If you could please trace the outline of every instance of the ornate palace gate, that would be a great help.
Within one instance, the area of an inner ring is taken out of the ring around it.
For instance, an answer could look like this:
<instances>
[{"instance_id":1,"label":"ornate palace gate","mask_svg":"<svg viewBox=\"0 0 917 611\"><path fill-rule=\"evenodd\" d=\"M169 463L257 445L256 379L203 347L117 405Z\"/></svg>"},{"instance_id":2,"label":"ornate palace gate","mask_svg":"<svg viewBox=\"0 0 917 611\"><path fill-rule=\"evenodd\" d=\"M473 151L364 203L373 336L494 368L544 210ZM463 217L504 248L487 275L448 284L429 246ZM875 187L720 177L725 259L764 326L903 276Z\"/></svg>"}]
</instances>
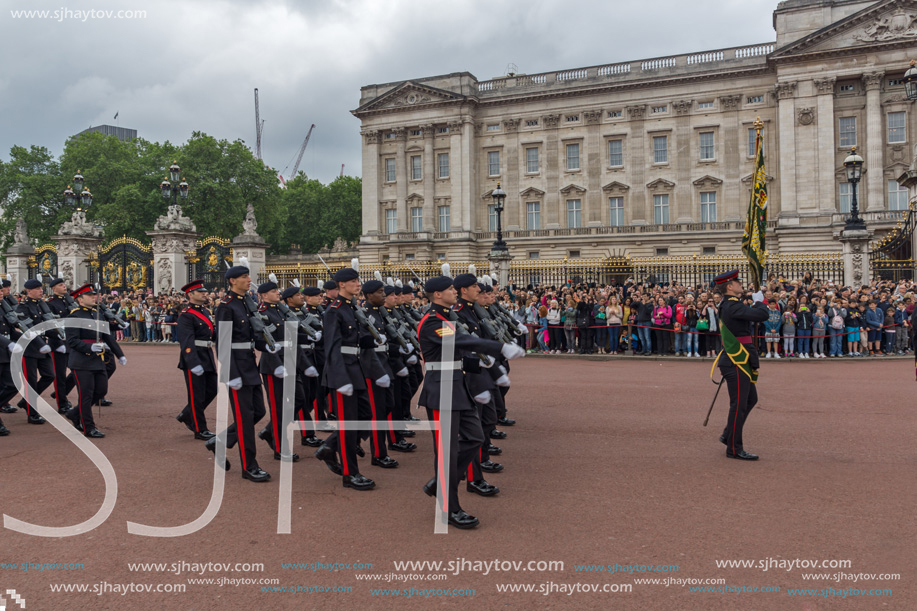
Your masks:
<instances>
[{"instance_id":1,"label":"ornate palace gate","mask_svg":"<svg viewBox=\"0 0 917 611\"><path fill-rule=\"evenodd\" d=\"M190 279L202 279L206 288L210 290L217 290L225 286L224 274L227 268L226 264L232 265L232 251L229 240L217 237L208 237L197 241L198 247L196 253L188 253L188 275Z\"/></svg>"},{"instance_id":2,"label":"ornate palace gate","mask_svg":"<svg viewBox=\"0 0 917 611\"><path fill-rule=\"evenodd\" d=\"M153 270L152 265L153 255L151 246L143 244L136 239L123 236L101 247L97 255L91 258L91 277L93 282L100 282L103 292L116 291L122 292L143 290L148 291L152 290L153 284Z\"/></svg>"},{"instance_id":3,"label":"ornate palace gate","mask_svg":"<svg viewBox=\"0 0 917 611\"><path fill-rule=\"evenodd\" d=\"M40 277L46 291L50 280L58 276L58 259L56 246L52 244L45 244L37 249L34 255L29 257L28 265L29 279Z\"/></svg>"}]
</instances>

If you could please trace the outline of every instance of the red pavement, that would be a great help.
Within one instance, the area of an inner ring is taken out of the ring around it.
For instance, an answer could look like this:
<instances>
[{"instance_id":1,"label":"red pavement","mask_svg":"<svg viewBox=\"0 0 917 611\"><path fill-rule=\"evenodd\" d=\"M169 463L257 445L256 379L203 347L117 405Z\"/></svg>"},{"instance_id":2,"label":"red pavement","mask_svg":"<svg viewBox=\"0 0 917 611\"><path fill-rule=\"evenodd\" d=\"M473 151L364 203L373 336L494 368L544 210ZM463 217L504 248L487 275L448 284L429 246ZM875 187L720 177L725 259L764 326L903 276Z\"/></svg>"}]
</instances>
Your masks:
<instances>
[{"instance_id":1,"label":"red pavement","mask_svg":"<svg viewBox=\"0 0 917 611\"><path fill-rule=\"evenodd\" d=\"M126 345L129 363L112 378L110 397L115 403L96 419L107 438L95 442L115 467L119 488L116 508L105 524L84 535L51 540L0 530L0 595L12 588L34 609L373 609L420 608L505 609L534 604L547 609L915 609L914 521L917 418L908 394L916 390L913 361L877 359L763 362L758 405L745 428L746 447L763 458L755 464L728 460L717 440L729 407L724 389L708 428L700 426L716 387L708 380L710 361L531 358L514 363L509 408L518 423L501 442L506 472L487 477L502 490L496 498L474 497L461 490L463 507L483 521L479 529L433 535L433 503L419 489L432 470L430 434L418 433L419 452L395 456L402 466L385 472L361 460L362 472L377 480L377 489L364 493L348 490L302 447L303 460L293 466L292 535L276 535L279 467L259 440L259 462L275 479L259 486L240 479L238 450L231 450L223 504L215 520L196 534L175 538L147 538L127 534L126 521L173 527L197 519L211 498L213 457L174 419L185 399L174 347ZM50 426L28 426L22 412L2 417L13 434L0 440L0 510L6 515L41 525L63 526L86 520L100 508L105 486L93 463ZM445 571L395 570L395 560L452 561L463 558L469 561L563 561L563 571L467 570L433 580ZM52 584L181 584L184 593L53 593ZM127 563L264 563L259 571L130 571ZM688 586L635 584L635 578L694 580L721 579L731 588L780 588L780 592L690 592ZM188 579L279 579L275 587L352 588L347 592L263 593L261 585L200 585ZM803 580L802 573L900 574L900 580ZM575 565L678 566L666 572L577 572ZM372 569L282 569L281 563L372 563ZM851 561L845 568L785 569L786 560ZM716 560L769 560L785 568L717 568ZM3 563L84 563L76 570L2 568ZM790 596L788 588L830 588L847 596ZM359 576L416 574L424 579L391 582L357 580ZM576 584L630 590L604 593L556 591ZM412 597L373 595L371 589L415 589ZM499 593L503 584L534 585L534 593ZM855 595L851 590L892 589L887 597ZM473 588L474 595L444 596L441 592Z\"/></svg>"}]
</instances>

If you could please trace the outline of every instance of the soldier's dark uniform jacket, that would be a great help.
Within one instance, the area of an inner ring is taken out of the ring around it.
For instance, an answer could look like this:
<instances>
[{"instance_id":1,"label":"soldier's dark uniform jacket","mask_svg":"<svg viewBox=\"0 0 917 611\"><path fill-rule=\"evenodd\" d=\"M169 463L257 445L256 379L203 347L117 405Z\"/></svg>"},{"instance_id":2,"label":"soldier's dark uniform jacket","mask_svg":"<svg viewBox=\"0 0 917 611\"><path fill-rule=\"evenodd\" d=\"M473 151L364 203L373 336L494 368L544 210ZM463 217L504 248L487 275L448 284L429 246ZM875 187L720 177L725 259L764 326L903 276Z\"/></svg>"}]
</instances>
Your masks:
<instances>
[{"instance_id":1,"label":"soldier's dark uniform jacket","mask_svg":"<svg viewBox=\"0 0 917 611\"><path fill-rule=\"evenodd\" d=\"M216 372L215 359L212 347L215 339L215 326L208 309L198 305L188 305L178 316L176 328L176 332L180 348L179 369L188 370L201 366L205 372Z\"/></svg>"},{"instance_id":2,"label":"soldier's dark uniform jacket","mask_svg":"<svg viewBox=\"0 0 917 611\"><path fill-rule=\"evenodd\" d=\"M394 379L394 374L388 363L387 355L393 344L396 344L395 339L387 336L387 342L382 346L375 346L374 341L370 347L362 349L360 354L361 366L367 377L372 381L379 380L384 374ZM367 312L367 317L380 335L386 335L381 315L377 308L368 307Z\"/></svg>"},{"instance_id":3,"label":"soldier's dark uniform jacket","mask_svg":"<svg viewBox=\"0 0 917 611\"><path fill-rule=\"evenodd\" d=\"M474 354L463 350L464 369L470 374L468 383L471 394L475 396L485 391L495 392L497 390L492 371L496 368L496 364L483 372L480 363L480 359ZM480 326L480 322L473 309L473 304L460 297L453 310L458 319L468 327L469 332L482 338L484 334ZM503 374L496 373L498 377Z\"/></svg>"},{"instance_id":4,"label":"soldier's dark uniform jacket","mask_svg":"<svg viewBox=\"0 0 917 611\"><path fill-rule=\"evenodd\" d=\"M298 344L296 359L296 367L297 373L302 374L310 367L314 367L318 370L316 362L316 351L317 343L313 341L306 332L299 328L297 332ZM303 318L305 313L303 308L295 307L290 306L290 310L299 317Z\"/></svg>"},{"instance_id":5,"label":"soldier's dark uniform jacket","mask_svg":"<svg viewBox=\"0 0 917 611\"><path fill-rule=\"evenodd\" d=\"M123 352L119 345L107 330L100 331L97 336L96 330L92 330L74 327L68 327L66 331L66 338L69 357L68 365L70 369L76 369L101 372L106 371L106 362L114 356L120 358L124 356ZM68 318L92 320L96 321L100 320L98 310L81 306L71 311ZM107 345L107 350L100 353L94 352L90 349L97 339ZM108 326L103 324L103 328Z\"/></svg>"},{"instance_id":6,"label":"soldier's dark uniform jacket","mask_svg":"<svg viewBox=\"0 0 917 611\"><path fill-rule=\"evenodd\" d=\"M68 316L72 307L64 297L56 295L53 295L46 301L53 314L63 319Z\"/></svg>"},{"instance_id":7,"label":"soldier's dark uniform jacket","mask_svg":"<svg viewBox=\"0 0 917 611\"><path fill-rule=\"evenodd\" d=\"M258 366L254 354L251 349L241 349L242 344L247 344L263 351L265 347L263 338L256 337L248 317L248 313L242 297L230 290L216 309L216 331L215 340L219 342L219 322L233 322L231 343L241 347L230 350L230 366L229 381L241 377L243 385L250 386L257 386L261 384Z\"/></svg>"},{"instance_id":8,"label":"soldier's dark uniform jacket","mask_svg":"<svg viewBox=\"0 0 917 611\"><path fill-rule=\"evenodd\" d=\"M449 321L450 309L434 303L418 325L418 334L425 364L438 363L442 361L443 337L454 336L456 353L454 359L460 361L462 352L479 352L495 357L500 355L503 344L497 341L484 339L457 332L455 323ZM424 384L419 399L419 405L434 410L440 410L440 386L443 376L452 376L452 411L474 410L475 408L468 384L469 377L460 368L443 370L439 369L427 370ZM446 327L442 328L445 321Z\"/></svg>"},{"instance_id":9,"label":"soldier's dark uniform jacket","mask_svg":"<svg viewBox=\"0 0 917 611\"><path fill-rule=\"evenodd\" d=\"M748 306L736 297L729 296L725 298L721 304L719 311L720 321L739 341L749 353L749 363L750 369L759 369L759 358L753 338L753 324L766 321L769 315L767 307L763 302L759 302L752 306ZM735 366L724 353L718 362L720 368L730 368Z\"/></svg>"},{"instance_id":10,"label":"soldier's dark uniform jacket","mask_svg":"<svg viewBox=\"0 0 917 611\"><path fill-rule=\"evenodd\" d=\"M26 357L41 359L47 358L47 355L40 352L41 347L46 344L50 345L52 349L61 345L63 341L57 331L53 330L48 330L41 333L41 339L35 339L28 344L24 353ZM22 315L33 326L43 322L41 306L39 300L26 297L19 304L16 308L16 312Z\"/></svg>"},{"instance_id":11,"label":"soldier's dark uniform jacket","mask_svg":"<svg viewBox=\"0 0 917 611\"><path fill-rule=\"evenodd\" d=\"M394 378L394 373L400 370L406 366L405 356L400 353L398 341L392 337L388 337L388 341L383 350L378 351L381 356L380 360L383 361L383 365L387 374ZM370 306L366 309L374 320L376 327L380 334L385 334L385 322L386 318L390 318L396 326L400 324L398 320L386 306Z\"/></svg>"},{"instance_id":12,"label":"soldier's dark uniform jacket","mask_svg":"<svg viewBox=\"0 0 917 611\"><path fill-rule=\"evenodd\" d=\"M352 383L355 390L366 390L365 376L359 357L359 348L374 348L373 336L362 332L356 320L352 304L339 295L325 311L323 323L324 332L323 339L325 346L325 361L321 381L326 388L337 389Z\"/></svg>"},{"instance_id":13,"label":"soldier's dark uniform jacket","mask_svg":"<svg viewBox=\"0 0 917 611\"><path fill-rule=\"evenodd\" d=\"M284 343L285 327L285 319L276 304L262 303L259 309L267 318L270 325L274 327L270 334L278 344ZM259 362L259 369L260 373L273 375L276 369L284 365L284 355L288 348L283 347L274 354L264 351L261 356ZM288 374L293 375L293 370Z\"/></svg>"}]
</instances>

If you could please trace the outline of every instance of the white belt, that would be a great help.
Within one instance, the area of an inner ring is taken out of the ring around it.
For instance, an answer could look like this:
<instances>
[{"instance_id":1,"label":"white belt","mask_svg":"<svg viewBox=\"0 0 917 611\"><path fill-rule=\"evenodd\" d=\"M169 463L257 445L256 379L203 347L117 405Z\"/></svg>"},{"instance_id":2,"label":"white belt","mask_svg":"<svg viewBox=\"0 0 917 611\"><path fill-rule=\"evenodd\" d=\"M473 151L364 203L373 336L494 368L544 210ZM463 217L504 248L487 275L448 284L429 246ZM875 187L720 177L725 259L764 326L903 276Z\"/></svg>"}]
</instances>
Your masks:
<instances>
[{"instance_id":1,"label":"white belt","mask_svg":"<svg viewBox=\"0 0 917 611\"><path fill-rule=\"evenodd\" d=\"M341 346L340 350L342 354L359 355L359 351L360 351L359 347L353 346Z\"/></svg>"},{"instance_id":2,"label":"white belt","mask_svg":"<svg viewBox=\"0 0 917 611\"><path fill-rule=\"evenodd\" d=\"M307 350L311 350L314 349L315 345L314 343L302 343L304 344L299 344L300 348Z\"/></svg>"},{"instance_id":3,"label":"white belt","mask_svg":"<svg viewBox=\"0 0 917 611\"><path fill-rule=\"evenodd\" d=\"M283 341L279 342L275 342L276 347L287 348L292 346L290 345L292 345L290 341Z\"/></svg>"},{"instance_id":4,"label":"white belt","mask_svg":"<svg viewBox=\"0 0 917 611\"><path fill-rule=\"evenodd\" d=\"M462 370L462 365L461 361L454 361L452 362L429 362L425 364L425 371L450 370Z\"/></svg>"},{"instance_id":5,"label":"white belt","mask_svg":"<svg viewBox=\"0 0 917 611\"><path fill-rule=\"evenodd\" d=\"M238 342L236 343L231 343L231 349L236 350L246 350L254 348L254 342Z\"/></svg>"},{"instance_id":6,"label":"white belt","mask_svg":"<svg viewBox=\"0 0 917 611\"><path fill-rule=\"evenodd\" d=\"M374 348L374 351L377 352L386 352L388 348L387 349L387 345L381 345L383 346L378 346Z\"/></svg>"},{"instance_id":7,"label":"white belt","mask_svg":"<svg viewBox=\"0 0 917 611\"><path fill-rule=\"evenodd\" d=\"M200 340L195 340L194 342L195 346L200 347L210 348L214 345L214 341Z\"/></svg>"}]
</instances>

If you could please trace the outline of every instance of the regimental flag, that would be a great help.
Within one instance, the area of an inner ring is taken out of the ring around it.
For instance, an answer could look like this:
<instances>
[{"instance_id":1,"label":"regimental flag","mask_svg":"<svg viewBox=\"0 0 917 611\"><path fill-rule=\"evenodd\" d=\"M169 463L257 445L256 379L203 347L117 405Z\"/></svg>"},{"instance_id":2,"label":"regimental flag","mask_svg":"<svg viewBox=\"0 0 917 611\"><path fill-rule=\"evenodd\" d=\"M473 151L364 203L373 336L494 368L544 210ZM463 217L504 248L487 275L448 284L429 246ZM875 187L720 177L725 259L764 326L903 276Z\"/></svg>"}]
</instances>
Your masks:
<instances>
[{"instance_id":1,"label":"regimental flag","mask_svg":"<svg viewBox=\"0 0 917 611\"><path fill-rule=\"evenodd\" d=\"M735 365L746 373L752 383L756 383L758 378L758 370L752 368L750 362L750 354L743 344L739 341L720 319L719 326L723 349L717 356L711 369L711 381L713 378L713 373L719 360L724 354Z\"/></svg>"},{"instance_id":2,"label":"regimental flag","mask_svg":"<svg viewBox=\"0 0 917 611\"><path fill-rule=\"evenodd\" d=\"M765 238L767 222L767 194L763 144L760 127L760 119L755 124L757 128L755 146L755 167L751 195L744 232L742 244L742 251L748 259L752 282L759 289L764 275L764 267L766 263L766 247Z\"/></svg>"}]
</instances>

